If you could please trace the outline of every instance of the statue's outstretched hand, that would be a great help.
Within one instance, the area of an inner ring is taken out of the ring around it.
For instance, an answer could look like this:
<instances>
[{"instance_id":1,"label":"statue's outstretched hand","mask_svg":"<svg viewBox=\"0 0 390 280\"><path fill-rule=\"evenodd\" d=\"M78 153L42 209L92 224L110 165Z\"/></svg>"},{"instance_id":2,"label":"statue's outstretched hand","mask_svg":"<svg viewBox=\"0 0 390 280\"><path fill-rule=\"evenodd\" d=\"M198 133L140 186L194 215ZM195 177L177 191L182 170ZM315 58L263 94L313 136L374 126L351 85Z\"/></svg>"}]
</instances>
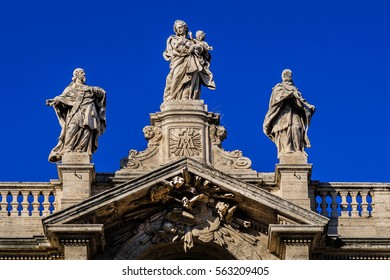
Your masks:
<instances>
[{"instance_id":1,"label":"statue's outstretched hand","mask_svg":"<svg viewBox=\"0 0 390 280\"><path fill-rule=\"evenodd\" d=\"M47 99L46 102L47 107L48 106L52 106L57 104L57 100L53 99Z\"/></svg>"}]
</instances>

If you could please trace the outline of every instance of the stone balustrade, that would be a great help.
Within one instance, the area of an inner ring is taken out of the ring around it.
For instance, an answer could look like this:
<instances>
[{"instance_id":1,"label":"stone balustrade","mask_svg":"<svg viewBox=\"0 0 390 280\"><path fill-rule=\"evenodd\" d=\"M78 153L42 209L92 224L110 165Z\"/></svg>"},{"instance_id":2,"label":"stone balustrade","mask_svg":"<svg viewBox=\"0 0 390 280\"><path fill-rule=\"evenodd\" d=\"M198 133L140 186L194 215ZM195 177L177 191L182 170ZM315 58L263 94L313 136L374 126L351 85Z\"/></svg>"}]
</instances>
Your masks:
<instances>
[{"instance_id":1,"label":"stone balustrade","mask_svg":"<svg viewBox=\"0 0 390 280\"><path fill-rule=\"evenodd\" d=\"M43 217L51 214L58 210L57 195L57 190L56 186L50 183L0 183L0 217Z\"/></svg>"},{"instance_id":2,"label":"stone balustrade","mask_svg":"<svg viewBox=\"0 0 390 280\"><path fill-rule=\"evenodd\" d=\"M379 238L389 236L389 230L386 225L386 221L390 220L390 184L386 183L318 183L312 182L311 187L314 194L314 199L312 205L312 210L331 219L328 226L328 235L337 236L344 238L360 238L363 236L366 238L372 237Z\"/></svg>"},{"instance_id":3,"label":"stone balustrade","mask_svg":"<svg viewBox=\"0 0 390 280\"><path fill-rule=\"evenodd\" d=\"M387 211L384 209L378 208L376 204L376 199L378 195L382 196L384 191L390 196L389 187L382 183L317 183L311 186L314 187L315 204L312 210L320 214L330 218L347 217L370 217L374 216L379 212Z\"/></svg>"}]
</instances>

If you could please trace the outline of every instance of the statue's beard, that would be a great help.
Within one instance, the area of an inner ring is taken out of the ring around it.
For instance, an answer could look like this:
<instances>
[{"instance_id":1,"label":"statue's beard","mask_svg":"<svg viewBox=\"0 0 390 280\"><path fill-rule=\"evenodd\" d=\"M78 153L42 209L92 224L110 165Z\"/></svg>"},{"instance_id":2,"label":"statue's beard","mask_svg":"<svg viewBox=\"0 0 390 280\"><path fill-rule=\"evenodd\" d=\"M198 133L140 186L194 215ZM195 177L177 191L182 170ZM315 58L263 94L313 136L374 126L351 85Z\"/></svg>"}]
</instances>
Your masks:
<instances>
[{"instance_id":1,"label":"statue's beard","mask_svg":"<svg viewBox=\"0 0 390 280\"><path fill-rule=\"evenodd\" d=\"M78 83L85 84L86 80L86 77L84 77L77 76L73 79L72 79L74 84L75 82L76 84Z\"/></svg>"}]
</instances>

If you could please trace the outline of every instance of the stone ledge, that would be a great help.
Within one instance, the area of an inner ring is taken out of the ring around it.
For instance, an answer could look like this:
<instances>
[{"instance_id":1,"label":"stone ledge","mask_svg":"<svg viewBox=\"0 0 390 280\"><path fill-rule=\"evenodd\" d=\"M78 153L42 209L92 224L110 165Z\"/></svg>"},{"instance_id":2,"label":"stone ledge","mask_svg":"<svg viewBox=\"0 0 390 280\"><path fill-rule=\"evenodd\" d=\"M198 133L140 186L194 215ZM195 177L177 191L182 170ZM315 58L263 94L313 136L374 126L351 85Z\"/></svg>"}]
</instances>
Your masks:
<instances>
[{"instance_id":1,"label":"stone ledge","mask_svg":"<svg viewBox=\"0 0 390 280\"><path fill-rule=\"evenodd\" d=\"M161 104L160 108L162 112L174 110L197 110L208 111L208 109L206 103L205 105L203 100L170 100L172 101L167 101Z\"/></svg>"},{"instance_id":2,"label":"stone ledge","mask_svg":"<svg viewBox=\"0 0 390 280\"><path fill-rule=\"evenodd\" d=\"M86 153L70 152L68 153L64 153L62 156L62 164L89 164L91 161L91 156Z\"/></svg>"},{"instance_id":3,"label":"stone ledge","mask_svg":"<svg viewBox=\"0 0 390 280\"><path fill-rule=\"evenodd\" d=\"M271 253L276 253L280 259L284 257L282 255L285 250L286 243L292 243L295 245L299 245L299 244L311 246L311 250L319 246L321 238L324 233L325 227L321 226L307 225L291 225L273 224L269 224L269 231L268 248Z\"/></svg>"},{"instance_id":4,"label":"stone ledge","mask_svg":"<svg viewBox=\"0 0 390 280\"><path fill-rule=\"evenodd\" d=\"M300 152L298 153L284 153L280 155L279 162L281 164L307 164L307 155L304 153L300 153Z\"/></svg>"}]
</instances>

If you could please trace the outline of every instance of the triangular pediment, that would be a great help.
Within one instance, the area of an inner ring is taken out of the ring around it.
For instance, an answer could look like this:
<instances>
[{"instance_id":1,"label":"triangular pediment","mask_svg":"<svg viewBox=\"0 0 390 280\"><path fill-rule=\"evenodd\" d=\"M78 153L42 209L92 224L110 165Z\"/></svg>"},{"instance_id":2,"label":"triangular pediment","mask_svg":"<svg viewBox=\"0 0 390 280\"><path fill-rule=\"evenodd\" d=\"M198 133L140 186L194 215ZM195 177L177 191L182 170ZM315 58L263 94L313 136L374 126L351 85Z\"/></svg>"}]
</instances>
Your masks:
<instances>
[{"instance_id":1,"label":"triangular pediment","mask_svg":"<svg viewBox=\"0 0 390 280\"><path fill-rule=\"evenodd\" d=\"M326 226L328 219L274 195L258 187L231 177L209 166L189 158L185 158L171 163L154 171L130 181L117 186L52 215L43 220L43 225L64 224L102 224L107 225L125 217L145 218L164 209L161 203L158 203L151 198L151 190L157 186L167 184L174 178L178 176L185 180L190 180L188 176L202 180L202 184L209 184L219 188L224 193L234 194L234 201L238 206L238 210L244 213L247 217L264 225L280 223L280 219L295 224L301 224Z\"/></svg>"}]
</instances>

